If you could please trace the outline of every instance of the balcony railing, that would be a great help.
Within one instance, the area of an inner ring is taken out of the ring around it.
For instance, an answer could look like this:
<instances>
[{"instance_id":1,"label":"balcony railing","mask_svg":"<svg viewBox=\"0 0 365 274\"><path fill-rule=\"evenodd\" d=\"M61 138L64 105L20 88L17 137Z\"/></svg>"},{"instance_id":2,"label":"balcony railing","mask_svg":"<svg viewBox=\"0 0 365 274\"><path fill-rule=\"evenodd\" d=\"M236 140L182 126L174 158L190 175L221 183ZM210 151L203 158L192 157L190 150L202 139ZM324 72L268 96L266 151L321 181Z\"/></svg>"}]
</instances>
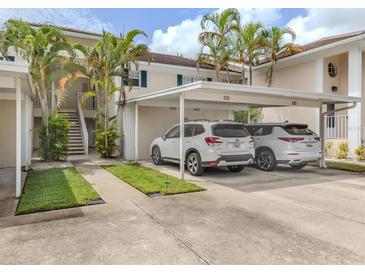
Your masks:
<instances>
[{"instance_id":1,"label":"balcony railing","mask_svg":"<svg viewBox=\"0 0 365 274\"><path fill-rule=\"evenodd\" d=\"M329 139L347 139L348 137L348 116L346 115L327 115L325 120L326 138Z\"/></svg>"}]
</instances>

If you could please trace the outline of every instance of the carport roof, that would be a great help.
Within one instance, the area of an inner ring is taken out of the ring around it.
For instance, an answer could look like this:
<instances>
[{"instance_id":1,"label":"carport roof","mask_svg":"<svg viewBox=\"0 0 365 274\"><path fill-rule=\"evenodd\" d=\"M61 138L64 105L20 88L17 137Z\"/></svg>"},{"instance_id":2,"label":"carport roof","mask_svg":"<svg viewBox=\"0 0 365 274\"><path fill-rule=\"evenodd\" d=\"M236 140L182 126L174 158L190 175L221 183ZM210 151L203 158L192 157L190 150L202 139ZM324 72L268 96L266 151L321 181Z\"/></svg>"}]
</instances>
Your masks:
<instances>
[{"instance_id":1,"label":"carport roof","mask_svg":"<svg viewBox=\"0 0 365 274\"><path fill-rule=\"evenodd\" d=\"M318 107L322 104L346 104L350 103L361 102L361 98L357 97L333 95L318 93L311 90L303 91L288 89L276 88L223 83L213 82L199 81L193 83L133 97L127 99L127 103L138 102L144 104L158 102L166 104L176 102L181 94L184 93L185 100L189 101L213 103L237 104L255 107L276 107L291 106Z\"/></svg>"}]
</instances>

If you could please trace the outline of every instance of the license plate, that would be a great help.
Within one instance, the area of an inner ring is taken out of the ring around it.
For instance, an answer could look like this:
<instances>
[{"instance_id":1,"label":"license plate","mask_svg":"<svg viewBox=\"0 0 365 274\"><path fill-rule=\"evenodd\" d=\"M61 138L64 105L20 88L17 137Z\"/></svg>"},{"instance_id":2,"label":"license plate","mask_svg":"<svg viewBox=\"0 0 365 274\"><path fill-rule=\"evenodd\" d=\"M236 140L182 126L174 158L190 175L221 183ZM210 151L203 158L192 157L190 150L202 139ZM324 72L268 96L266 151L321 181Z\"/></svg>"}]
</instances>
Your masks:
<instances>
[{"instance_id":1,"label":"license plate","mask_svg":"<svg viewBox=\"0 0 365 274\"><path fill-rule=\"evenodd\" d=\"M240 143L233 143L233 145L235 148L239 148L240 147Z\"/></svg>"},{"instance_id":2,"label":"license plate","mask_svg":"<svg viewBox=\"0 0 365 274\"><path fill-rule=\"evenodd\" d=\"M313 147L313 145L311 144L306 144L307 147Z\"/></svg>"}]
</instances>

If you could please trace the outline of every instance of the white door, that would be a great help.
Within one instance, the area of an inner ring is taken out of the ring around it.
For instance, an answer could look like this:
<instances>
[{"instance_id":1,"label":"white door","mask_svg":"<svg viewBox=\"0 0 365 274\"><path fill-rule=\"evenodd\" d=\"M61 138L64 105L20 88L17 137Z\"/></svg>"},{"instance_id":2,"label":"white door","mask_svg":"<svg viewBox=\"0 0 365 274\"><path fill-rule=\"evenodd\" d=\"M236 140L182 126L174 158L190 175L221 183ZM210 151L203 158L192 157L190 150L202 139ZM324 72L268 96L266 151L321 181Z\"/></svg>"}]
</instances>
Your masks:
<instances>
[{"instance_id":1,"label":"white door","mask_svg":"<svg viewBox=\"0 0 365 274\"><path fill-rule=\"evenodd\" d=\"M178 160L179 158L179 146L180 128L178 124L177 126L175 126L166 133L164 137L162 157L165 158L173 159Z\"/></svg>"}]
</instances>

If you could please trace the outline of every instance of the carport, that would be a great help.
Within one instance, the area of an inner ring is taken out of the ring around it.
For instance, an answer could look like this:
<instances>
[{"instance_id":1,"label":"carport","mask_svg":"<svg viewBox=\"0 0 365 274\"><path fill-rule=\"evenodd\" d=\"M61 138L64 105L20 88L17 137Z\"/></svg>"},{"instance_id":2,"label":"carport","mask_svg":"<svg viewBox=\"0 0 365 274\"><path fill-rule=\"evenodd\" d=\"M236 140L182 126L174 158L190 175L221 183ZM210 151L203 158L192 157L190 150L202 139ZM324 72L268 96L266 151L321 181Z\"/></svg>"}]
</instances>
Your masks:
<instances>
[{"instance_id":1,"label":"carport","mask_svg":"<svg viewBox=\"0 0 365 274\"><path fill-rule=\"evenodd\" d=\"M325 122L325 115L331 113L341 111L355 107L357 103L361 102L361 98L355 97L331 95L309 91L301 91L277 88L272 88L213 82L200 81L189 84L168 89L128 98L124 116L124 129L125 135L124 148L130 156L134 154L133 160L138 161L138 152L140 131L139 128L139 108L142 106L179 108L179 116L180 132L184 132L185 112L185 108L193 108L197 107L202 108L220 110L246 110L252 107L305 107L319 110L318 120L321 141L322 157L320 163L320 168L325 168L324 154L325 140L324 128ZM180 134L179 145L180 173L180 178L184 179L184 157L183 152L184 134ZM328 113L326 106L329 104L341 104L340 108ZM132 157L124 157L128 159Z\"/></svg>"}]
</instances>

